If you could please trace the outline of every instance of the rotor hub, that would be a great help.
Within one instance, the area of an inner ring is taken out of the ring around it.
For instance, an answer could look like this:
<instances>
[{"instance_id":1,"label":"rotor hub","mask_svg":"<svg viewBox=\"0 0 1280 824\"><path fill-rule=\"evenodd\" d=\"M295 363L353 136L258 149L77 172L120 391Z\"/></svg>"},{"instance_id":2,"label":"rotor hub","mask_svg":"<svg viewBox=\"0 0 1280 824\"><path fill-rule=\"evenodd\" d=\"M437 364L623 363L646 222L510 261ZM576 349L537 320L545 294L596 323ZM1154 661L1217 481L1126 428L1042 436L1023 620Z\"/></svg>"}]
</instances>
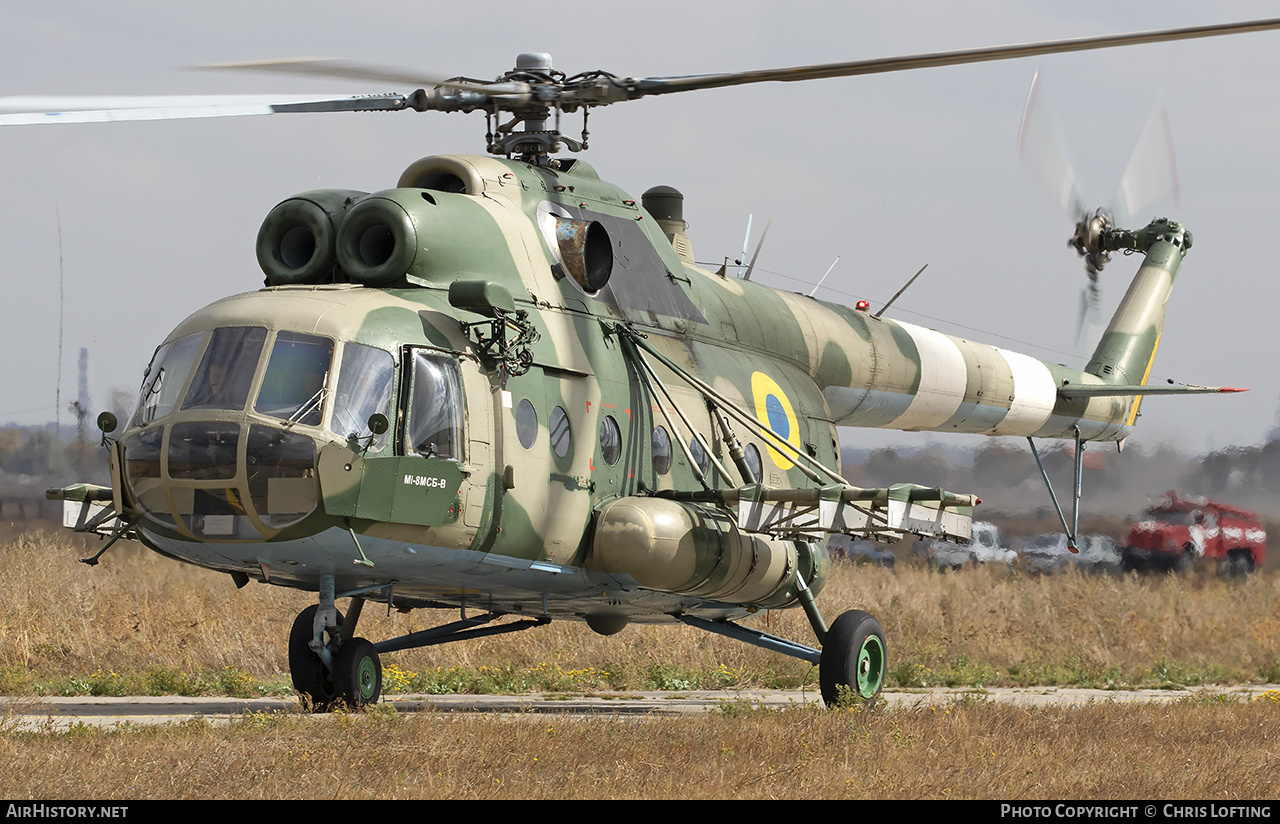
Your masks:
<instances>
[{"instance_id":1,"label":"rotor hub","mask_svg":"<svg viewBox=\"0 0 1280 824\"><path fill-rule=\"evenodd\" d=\"M1078 254L1085 258L1086 268L1091 280L1095 280L1097 275L1104 267L1110 258L1109 252L1104 248L1104 237L1115 227L1111 215L1102 207L1091 214L1087 214L1077 223L1075 232L1069 240L1069 245L1075 248Z\"/></svg>"}]
</instances>

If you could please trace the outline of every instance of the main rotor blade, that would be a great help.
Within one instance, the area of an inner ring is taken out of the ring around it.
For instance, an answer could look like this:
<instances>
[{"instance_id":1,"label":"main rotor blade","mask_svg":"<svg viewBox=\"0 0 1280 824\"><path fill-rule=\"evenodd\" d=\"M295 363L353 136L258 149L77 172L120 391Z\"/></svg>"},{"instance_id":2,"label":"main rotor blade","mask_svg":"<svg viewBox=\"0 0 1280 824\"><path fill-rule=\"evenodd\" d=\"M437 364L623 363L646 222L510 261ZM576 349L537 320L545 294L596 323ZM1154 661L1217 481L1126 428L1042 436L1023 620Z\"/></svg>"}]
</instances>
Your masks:
<instances>
[{"instance_id":1,"label":"main rotor blade","mask_svg":"<svg viewBox=\"0 0 1280 824\"><path fill-rule=\"evenodd\" d=\"M1033 56L1089 50L1280 29L1280 18L1237 23L1203 26L984 48L766 70L680 77L638 79L634 81L634 97L773 81L785 82L890 72L1012 59Z\"/></svg>"},{"instance_id":2,"label":"main rotor blade","mask_svg":"<svg viewBox=\"0 0 1280 824\"><path fill-rule=\"evenodd\" d=\"M762 232L750 262L745 273L742 278L744 280L750 280L752 274L758 257L772 222L773 215L770 216Z\"/></svg>"},{"instance_id":3,"label":"main rotor blade","mask_svg":"<svg viewBox=\"0 0 1280 824\"><path fill-rule=\"evenodd\" d=\"M399 95L352 96L347 95L188 95L182 96L19 96L0 98L0 126L17 125L182 119L264 115L297 112L396 110L406 108L406 99Z\"/></svg>"},{"instance_id":4,"label":"main rotor blade","mask_svg":"<svg viewBox=\"0 0 1280 824\"><path fill-rule=\"evenodd\" d=\"M519 82L489 82L456 77L450 78L437 77L418 72L331 58L286 58L272 60L211 64L201 68L265 71L297 75L308 75L342 79L364 80L409 85L415 88L447 87L484 93L495 96L529 94L530 85Z\"/></svg>"}]
</instances>

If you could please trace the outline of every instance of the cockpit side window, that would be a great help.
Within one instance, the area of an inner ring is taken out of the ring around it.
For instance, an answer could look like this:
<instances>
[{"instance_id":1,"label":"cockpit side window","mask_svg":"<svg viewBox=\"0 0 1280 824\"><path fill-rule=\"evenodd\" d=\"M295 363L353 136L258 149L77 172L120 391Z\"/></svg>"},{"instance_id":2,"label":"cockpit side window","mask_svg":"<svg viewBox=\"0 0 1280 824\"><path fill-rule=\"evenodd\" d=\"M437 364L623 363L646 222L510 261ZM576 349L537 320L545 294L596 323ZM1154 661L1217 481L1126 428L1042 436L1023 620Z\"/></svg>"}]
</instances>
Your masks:
<instances>
[{"instance_id":1,"label":"cockpit side window","mask_svg":"<svg viewBox=\"0 0 1280 824\"><path fill-rule=\"evenodd\" d=\"M143 426L167 414L172 410L191 371L203 337L203 333L197 333L172 342L158 350L144 377L137 410L132 420L132 427Z\"/></svg>"},{"instance_id":2,"label":"cockpit side window","mask_svg":"<svg viewBox=\"0 0 1280 824\"><path fill-rule=\"evenodd\" d=\"M181 409L243 409L248 399L248 394L266 336L266 330L258 327L229 327L215 329Z\"/></svg>"},{"instance_id":3,"label":"cockpit side window","mask_svg":"<svg viewBox=\"0 0 1280 824\"><path fill-rule=\"evenodd\" d=\"M277 334L254 408L256 412L291 422L312 425L320 425L328 375L332 358L333 342L327 338L284 331Z\"/></svg>"},{"instance_id":4,"label":"cockpit side window","mask_svg":"<svg viewBox=\"0 0 1280 824\"><path fill-rule=\"evenodd\" d=\"M369 418L378 412L392 419L390 405L394 374L394 359L390 352L355 343L347 343L343 346L333 404L333 410L329 427L336 435L352 440L368 439L371 435L368 425ZM375 451L382 449L388 436L384 433L373 438L369 449Z\"/></svg>"},{"instance_id":5,"label":"cockpit side window","mask_svg":"<svg viewBox=\"0 0 1280 824\"><path fill-rule=\"evenodd\" d=\"M458 461L461 439L461 393L456 363L451 360L414 349L411 353L412 369L409 406L405 432L405 453Z\"/></svg>"}]
</instances>

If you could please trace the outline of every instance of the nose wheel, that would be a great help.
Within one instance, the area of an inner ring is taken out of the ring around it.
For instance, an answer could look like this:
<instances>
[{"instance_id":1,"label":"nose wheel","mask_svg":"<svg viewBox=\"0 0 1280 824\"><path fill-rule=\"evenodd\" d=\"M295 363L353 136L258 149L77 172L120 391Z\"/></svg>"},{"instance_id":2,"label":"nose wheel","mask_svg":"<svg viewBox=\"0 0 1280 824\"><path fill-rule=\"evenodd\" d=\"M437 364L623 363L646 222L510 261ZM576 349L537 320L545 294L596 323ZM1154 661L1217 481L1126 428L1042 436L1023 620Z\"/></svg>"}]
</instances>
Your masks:
<instances>
[{"instance_id":1,"label":"nose wheel","mask_svg":"<svg viewBox=\"0 0 1280 824\"><path fill-rule=\"evenodd\" d=\"M333 682L332 675L319 656L310 646L315 634L315 620L319 605L313 605L300 612L293 624L290 632L288 652L290 671L294 687L307 703L317 711L325 711L331 706L337 695ZM337 624L332 634L328 628L323 628L320 633L320 642L330 646L344 618L341 613L337 613Z\"/></svg>"},{"instance_id":2,"label":"nose wheel","mask_svg":"<svg viewBox=\"0 0 1280 824\"><path fill-rule=\"evenodd\" d=\"M372 643L362 638L344 639L342 632L344 621L342 614L336 612L336 626L316 627L317 606L311 606L301 612L294 621L289 638L289 660L291 676L296 690L313 711L326 712L341 704L354 709L361 709L376 702L381 695L382 671L379 656ZM313 641L322 649L319 653L313 646ZM326 665L325 656L331 663Z\"/></svg>"},{"instance_id":3,"label":"nose wheel","mask_svg":"<svg viewBox=\"0 0 1280 824\"><path fill-rule=\"evenodd\" d=\"M362 638L355 638L343 644L334 663L333 682L338 695L349 707L358 709L376 703L380 696L382 680L382 671L379 656L372 643Z\"/></svg>"},{"instance_id":4,"label":"nose wheel","mask_svg":"<svg viewBox=\"0 0 1280 824\"><path fill-rule=\"evenodd\" d=\"M883 688L887 662L885 636L879 622L871 614L858 610L852 610L839 615L826 634L819 663L819 679L823 700L829 707L839 703L845 690L850 697L866 701L875 698Z\"/></svg>"}]
</instances>

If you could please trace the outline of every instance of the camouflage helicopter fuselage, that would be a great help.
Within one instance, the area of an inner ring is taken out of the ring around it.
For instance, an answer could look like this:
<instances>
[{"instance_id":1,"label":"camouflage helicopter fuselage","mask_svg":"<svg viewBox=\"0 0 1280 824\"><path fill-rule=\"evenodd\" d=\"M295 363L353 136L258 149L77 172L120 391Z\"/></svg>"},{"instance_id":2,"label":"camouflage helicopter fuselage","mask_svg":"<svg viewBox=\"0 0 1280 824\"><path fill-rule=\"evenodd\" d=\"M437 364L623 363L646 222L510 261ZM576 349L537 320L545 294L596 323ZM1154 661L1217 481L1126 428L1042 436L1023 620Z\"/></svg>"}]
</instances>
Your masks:
<instances>
[{"instance_id":1,"label":"camouflage helicopter fuselage","mask_svg":"<svg viewBox=\"0 0 1280 824\"><path fill-rule=\"evenodd\" d=\"M213 303L182 322L158 349L145 378L138 411L111 446L114 504L148 545L165 555L247 579L312 590L328 575L338 590L404 606L455 605L585 620L603 630L685 614L721 619L797 603L797 585L820 591L829 568L824 549L741 529L729 511L674 493L750 485L799 489L816 485L806 460L840 468L836 425L1120 441L1130 432L1137 409L1136 393L1105 394L1108 386L1144 384L1163 323L1165 301L1191 236L1167 221L1144 230L1146 259L1085 372L696 267L677 212L652 212L578 161L540 165L490 158L444 155L411 165L395 189L369 194L336 190L303 193L281 203L264 221L258 248L268 287ZM712 394L761 423L755 428L722 420ZM744 449L731 463L729 430Z\"/></svg>"}]
</instances>

